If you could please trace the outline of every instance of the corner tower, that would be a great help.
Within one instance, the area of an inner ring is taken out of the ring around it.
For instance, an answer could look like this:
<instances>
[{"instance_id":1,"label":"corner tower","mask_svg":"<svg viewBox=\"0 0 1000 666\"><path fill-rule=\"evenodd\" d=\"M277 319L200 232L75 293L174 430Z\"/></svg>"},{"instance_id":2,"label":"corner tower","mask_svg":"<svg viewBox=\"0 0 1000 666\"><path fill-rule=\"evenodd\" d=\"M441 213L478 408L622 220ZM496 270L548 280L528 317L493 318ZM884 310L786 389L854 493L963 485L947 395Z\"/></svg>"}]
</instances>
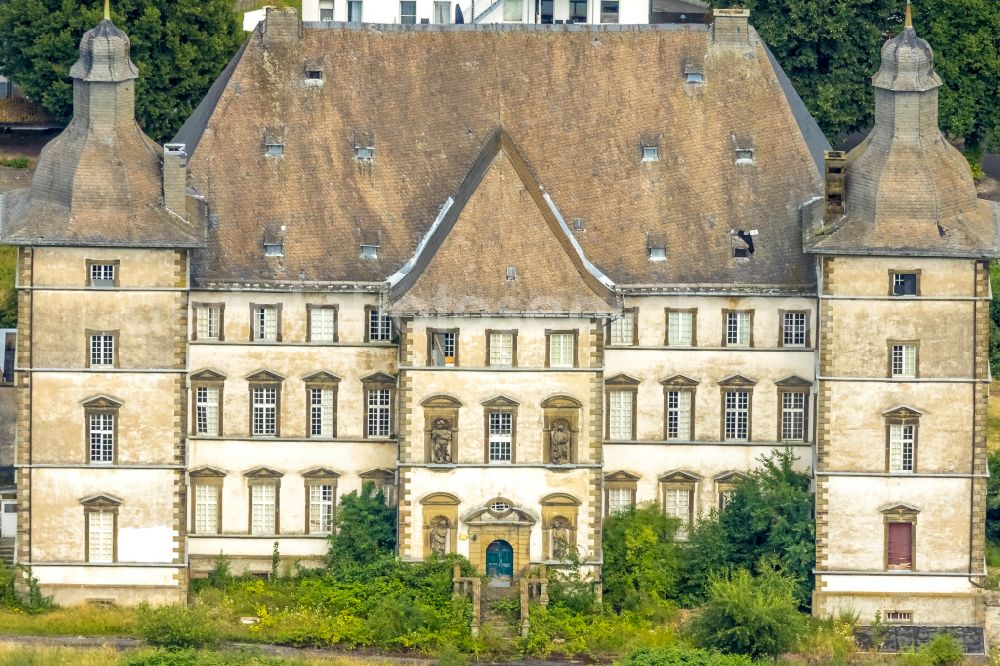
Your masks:
<instances>
[{"instance_id":1,"label":"corner tower","mask_svg":"<svg viewBox=\"0 0 1000 666\"><path fill-rule=\"evenodd\" d=\"M876 103L875 127L865 141L846 157L828 155L828 181L836 185L842 172L846 191L828 191L825 219L806 231L806 251L815 254L819 287L819 335L816 482L817 555L814 612L825 617L850 609L860 613L862 625L871 622L877 610L888 624L981 626L983 619L977 579L985 574L984 552L989 306L988 259L998 256L998 211L994 205L978 199L969 168L961 154L945 140L938 127L938 88L943 84L934 70L932 49L914 30L908 5L905 29L883 46L881 67L873 79Z\"/></svg>"},{"instance_id":2,"label":"corner tower","mask_svg":"<svg viewBox=\"0 0 1000 666\"><path fill-rule=\"evenodd\" d=\"M16 383L19 393L16 453L19 499L17 561L32 567L44 593L65 604L100 598L120 603L178 601L186 596L185 515L185 378L189 251L202 245L202 233L186 208L183 146L160 147L140 130L134 116L134 84L139 72L130 58L129 37L112 23L106 12L106 18L82 37L79 58L70 71L74 87L74 116L64 131L43 149L31 187L0 197L0 242L19 247L17 278L19 313Z\"/></svg>"}]
</instances>

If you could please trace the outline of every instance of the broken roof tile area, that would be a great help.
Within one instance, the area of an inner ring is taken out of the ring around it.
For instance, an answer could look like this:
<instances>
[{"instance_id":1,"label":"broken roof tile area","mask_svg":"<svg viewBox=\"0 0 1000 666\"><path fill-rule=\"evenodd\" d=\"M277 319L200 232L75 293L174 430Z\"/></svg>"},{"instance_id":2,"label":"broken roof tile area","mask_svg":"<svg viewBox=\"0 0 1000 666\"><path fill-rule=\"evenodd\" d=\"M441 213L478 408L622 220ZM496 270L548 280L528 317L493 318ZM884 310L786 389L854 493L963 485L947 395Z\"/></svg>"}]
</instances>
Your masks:
<instances>
[{"instance_id":1,"label":"broken roof tile area","mask_svg":"<svg viewBox=\"0 0 1000 666\"><path fill-rule=\"evenodd\" d=\"M561 224L509 138L502 133L491 139L439 225L433 228L410 270L395 283L390 295L394 302L390 309L394 314L545 313L612 313L613 292L587 269L570 236L568 228ZM503 211L502 223L496 217Z\"/></svg>"},{"instance_id":2,"label":"broken roof tile area","mask_svg":"<svg viewBox=\"0 0 1000 666\"><path fill-rule=\"evenodd\" d=\"M521 151L524 162L566 219L583 218L586 227L573 233L587 259L618 285L705 284L811 286L814 279L802 251L799 206L822 193L821 178L764 48L749 55L711 46L705 26L643 26L643 30L611 30L574 26L575 30L457 28L449 30L395 29L339 24L268 33L258 28L230 72L222 93L205 101L179 140L198 147L190 162L192 182L209 206L208 249L194 253L195 283L253 281L383 281L410 260L449 197L456 197L487 141L502 128ZM337 63L321 87L301 86L303 60L324 55ZM284 257L265 261L261 245L261 224L285 224ZM756 254L748 261L734 261L729 230L758 229ZM262 131L280 124L288 128L282 159L268 159L261 147ZM753 137L754 163L735 165L734 136ZM489 212L491 229L513 224L524 209L514 206ZM684 85L684 62L705 62L706 85ZM659 160L642 162L641 138L660 136ZM650 262L647 241L651 233L664 237L666 260ZM361 257L359 229L378 239L377 256ZM359 137L373 150L370 157L358 159ZM268 21L288 19L271 11Z\"/></svg>"}]
</instances>

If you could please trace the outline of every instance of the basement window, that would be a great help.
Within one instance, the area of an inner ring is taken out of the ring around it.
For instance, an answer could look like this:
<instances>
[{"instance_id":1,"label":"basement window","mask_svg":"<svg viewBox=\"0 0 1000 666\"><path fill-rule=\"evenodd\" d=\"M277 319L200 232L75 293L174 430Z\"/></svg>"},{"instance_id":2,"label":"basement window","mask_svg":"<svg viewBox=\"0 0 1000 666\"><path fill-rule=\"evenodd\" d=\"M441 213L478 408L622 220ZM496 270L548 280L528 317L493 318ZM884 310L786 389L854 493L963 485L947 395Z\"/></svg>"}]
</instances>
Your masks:
<instances>
[{"instance_id":1,"label":"basement window","mask_svg":"<svg viewBox=\"0 0 1000 666\"><path fill-rule=\"evenodd\" d=\"M270 156L283 156L284 152L284 145L279 143L265 143L265 155Z\"/></svg>"},{"instance_id":2,"label":"basement window","mask_svg":"<svg viewBox=\"0 0 1000 666\"><path fill-rule=\"evenodd\" d=\"M652 145L644 145L642 148L642 162L650 162L659 161L658 146Z\"/></svg>"},{"instance_id":3,"label":"basement window","mask_svg":"<svg viewBox=\"0 0 1000 666\"><path fill-rule=\"evenodd\" d=\"M355 159L362 161L374 161L374 147L355 146L354 153Z\"/></svg>"},{"instance_id":4,"label":"basement window","mask_svg":"<svg viewBox=\"0 0 1000 666\"><path fill-rule=\"evenodd\" d=\"M378 258L378 246L370 244L361 244L361 258L366 259L371 259L373 260Z\"/></svg>"},{"instance_id":5,"label":"basement window","mask_svg":"<svg viewBox=\"0 0 1000 666\"><path fill-rule=\"evenodd\" d=\"M884 614L884 620L888 623L912 623L913 619L913 611L886 610Z\"/></svg>"}]
</instances>

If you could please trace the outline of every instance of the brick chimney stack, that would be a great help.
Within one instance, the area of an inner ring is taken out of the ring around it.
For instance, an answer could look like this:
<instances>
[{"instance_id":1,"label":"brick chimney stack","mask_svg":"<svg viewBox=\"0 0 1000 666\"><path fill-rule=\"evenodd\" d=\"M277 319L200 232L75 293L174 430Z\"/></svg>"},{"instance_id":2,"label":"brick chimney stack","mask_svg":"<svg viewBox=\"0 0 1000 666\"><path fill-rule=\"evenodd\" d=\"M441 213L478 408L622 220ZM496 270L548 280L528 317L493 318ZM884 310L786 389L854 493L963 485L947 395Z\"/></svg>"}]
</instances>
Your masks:
<instances>
[{"instance_id":1,"label":"brick chimney stack","mask_svg":"<svg viewBox=\"0 0 1000 666\"><path fill-rule=\"evenodd\" d=\"M163 162L163 198L165 207L177 215L186 219L186 179L187 155L185 151L185 144L168 143L164 145Z\"/></svg>"}]
</instances>

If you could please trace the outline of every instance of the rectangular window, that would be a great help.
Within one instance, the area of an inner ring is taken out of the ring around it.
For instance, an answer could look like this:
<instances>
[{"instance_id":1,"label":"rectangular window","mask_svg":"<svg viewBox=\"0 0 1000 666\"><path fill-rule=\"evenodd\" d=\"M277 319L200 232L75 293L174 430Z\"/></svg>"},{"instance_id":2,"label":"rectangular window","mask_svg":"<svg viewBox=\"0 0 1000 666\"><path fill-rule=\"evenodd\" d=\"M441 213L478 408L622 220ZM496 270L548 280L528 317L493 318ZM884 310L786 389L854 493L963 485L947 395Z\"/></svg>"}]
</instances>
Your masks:
<instances>
[{"instance_id":1,"label":"rectangular window","mask_svg":"<svg viewBox=\"0 0 1000 666\"><path fill-rule=\"evenodd\" d=\"M277 387L262 387L258 386L251 389L252 399L252 435L257 436L276 436L277 432Z\"/></svg>"},{"instance_id":2,"label":"rectangular window","mask_svg":"<svg viewBox=\"0 0 1000 666\"><path fill-rule=\"evenodd\" d=\"M805 347L807 344L807 315L803 312L784 312L782 324L782 346L789 347Z\"/></svg>"},{"instance_id":3,"label":"rectangular window","mask_svg":"<svg viewBox=\"0 0 1000 666\"><path fill-rule=\"evenodd\" d=\"M804 441L806 392L781 392L781 441Z\"/></svg>"},{"instance_id":4,"label":"rectangular window","mask_svg":"<svg viewBox=\"0 0 1000 666\"><path fill-rule=\"evenodd\" d=\"M887 623L912 623L913 619L913 615L912 611L907 611L887 610L884 614L884 618Z\"/></svg>"},{"instance_id":5,"label":"rectangular window","mask_svg":"<svg viewBox=\"0 0 1000 666\"><path fill-rule=\"evenodd\" d=\"M609 440L630 440L634 439L633 426L633 400L635 393L631 391L609 391Z\"/></svg>"},{"instance_id":6,"label":"rectangular window","mask_svg":"<svg viewBox=\"0 0 1000 666\"><path fill-rule=\"evenodd\" d=\"M402 24L411 25L416 23L416 0L402 0L400 3L400 23Z\"/></svg>"},{"instance_id":7,"label":"rectangular window","mask_svg":"<svg viewBox=\"0 0 1000 666\"><path fill-rule=\"evenodd\" d=\"M252 326L253 340L266 341L278 341L278 310L276 306L270 305L263 305L261 306L254 306L252 310L253 316Z\"/></svg>"},{"instance_id":8,"label":"rectangular window","mask_svg":"<svg viewBox=\"0 0 1000 666\"><path fill-rule=\"evenodd\" d=\"M334 4L333 0L320 0L320 21L334 21Z\"/></svg>"},{"instance_id":9,"label":"rectangular window","mask_svg":"<svg viewBox=\"0 0 1000 666\"><path fill-rule=\"evenodd\" d=\"M612 345L630 346L634 344L636 328L636 312L633 310L624 310L622 317L612 320L610 328L610 341Z\"/></svg>"},{"instance_id":10,"label":"rectangular window","mask_svg":"<svg viewBox=\"0 0 1000 666\"><path fill-rule=\"evenodd\" d=\"M606 23L615 24L619 23L619 0L601 0L601 23Z\"/></svg>"},{"instance_id":11,"label":"rectangular window","mask_svg":"<svg viewBox=\"0 0 1000 666\"><path fill-rule=\"evenodd\" d=\"M735 496L735 489L727 488L719 491L719 506L720 510L724 510L729 504Z\"/></svg>"},{"instance_id":12,"label":"rectangular window","mask_svg":"<svg viewBox=\"0 0 1000 666\"><path fill-rule=\"evenodd\" d=\"M110 413L99 412L88 414L88 428L89 432L90 462L98 464L110 464L114 462L115 416Z\"/></svg>"},{"instance_id":13,"label":"rectangular window","mask_svg":"<svg viewBox=\"0 0 1000 666\"><path fill-rule=\"evenodd\" d=\"M887 569L892 570L913 570L913 524L908 522L890 522L886 524L887 533Z\"/></svg>"},{"instance_id":14,"label":"rectangular window","mask_svg":"<svg viewBox=\"0 0 1000 666\"><path fill-rule=\"evenodd\" d=\"M369 309L368 330L368 337L370 341L388 341L392 339L392 322L391 317L374 308Z\"/></svg>"},{"instance_id":15,"label":"rectangular window","mask_svg":"<svg viewBox=\"0 0 1000 666\"><path fill-rule=\"evenodd\" d=\"M619 513L628 509L632 504L632 489L625 487L618 488L612 487L608 489L608 513L611 514Z\"/></svg>"},{"instance_id":16,"label":"rectangular window","mask_svg":"<svg viewBox=\"0 0 1000 666\"><path fill-rule=\"evenodd\" d=\"M569 23L587 23L588 5L588 0L570 0L570 6Z\"/></svg>"},{"instance_id":17,"label":"rectangular window","mask_svg":"<svg viewBox=\"0 0 1000 666\"><path fill-rule=\"evenodd\" d=\"M437 367L451 367L456 365L457 353L457 333L453 331L433 331L429 333L431 337L430 344L430 354L429 365Z\"/></svg>"},{"instance_id":18,"label":"rectangular window","mask_svg":"<svg viewBox=\"0 0 1000 666\"><path fill-rule=\"evenodd\" d=\"M367 397L367 436L372 437L388 437L390 433L390 389L369 389Z\"/></svg>"},{"instance_id":19,"label":"rectangular window","mask_svg":"<svg viewBox=\"0 0 1000 666\"><path fill-rule=\"evenodd\" d=\"M310 406L310 437L334 437L334 392L332 388L309 388Z\"/></svg>"},{"instance_id":20,"label":"rectangular window","mask_svg":"<svg viewBox=\"0 0 1000 666\"><path fill-rule=\"evenodd\" d=\"M96 334L90 336L90 367L114 367L114 335L108 334Z\"/></svg>"},{"instance_id":21,"label":"rectangular window","mask_svg":"<svg viewBox=\"0 0 1000 666\"><path fill-rule=\"evenodd\" d=\"M672 390L667 392L667 439L675 439L688 440L692 439L691 427L692 399L692 392L687 390Z\"/></svg>"},{"instance_id":22,"label":"rectangular window","mask_svg":"<svg viewBox=\"0 0 1000 666\"><path fill-rule=\"evenodd\" d=\"M550 333L548 337L549 339L549 367L560 368L574 367L575 363L575 335L572 333Z\"/></svg>"},{"instance_id":23,"label":"rectangular window","mask_svg":"<svg viewBox=\"0 0 1000 666\"><path fill-rule=\"evenodd\" d=\"M197 386L196 391L196 434L214 436L220 434L219 423L219 407L220 389L216 386Z\"/></svg>"},{"instance_id":24,"label":"rectangular window","mask_svg":"<svg viewBox=\"0 0 1000 666\"><path fill-rule=\"evenodd\" d=\"M87 514L88 562L95 563L110 563L114 561L114 511L89 511Z\"/></svg>"},{"instance_id":25,"label":"rectangular window","mask_svg":"<svg viewBox=\"0 0 1000 666\"><path fill-rule=\"evenodd\" d=\"M489 412L488 417L488 463L508 463L512 462L513 416L511 412Z\"/></svg>"},{"instance_id":26,"label":"rectangular window","mask_svg":"<svg viewBox=\"0 0 1000 666\"><path fill-rule=\"evenodd\" d=\"M336 309L331 306L318 306L308 308L309 318L309 337L311 342L334 342L337 340L336 321Z\"/></svg>"},{"instance_id":27,"label":"rectangular window","mask_svg":"<svg viewBox=\"0 0 1000 666\"><path fill-rule=\"evenodd\" d=\"M523 22L523 0L503 0L503 22Z\"/></svg>"},{"instance_id":28,"label":"rectangular window","mask_svg":"<svg viewBox=\"0 0 1000 666\"><path fill-rule=\"evenodd\" d=\"M751 317L749 311L731 311L726 313L726 346L749 346L751 335Z\"/></svg>"},{"instance_id":29,"label":"rectangular window","mask_svg":"<svg viewBox=\"0 0 1000 666\"><path fill-rule=\"evenodd\" d=\"M505 332L491 332L489 335L489 365L492 367L513 367L513 345L514 337L513 333Z\"/></svg>"},{"instance_id":30,"label":"rectangular window","mask_svg":"<svg viewBox=\"0 0 1000 666\"><path fill-rule=\"evenodd\" d=\"M911 378L916 376L917 364L917 348L915 344L907 344L893 344L891 348L891 373L892 377L896 377Z\"/></svg>"},{"instance_id":31,"label":"rectangular window","mask_svg":"<svg viewBox=\"0 0 1000 666\"><path fill-rule=\"evenodd\" d=\"M89 267L89 286L94 287L102 287L106 288L116 286L116 273L117 263L91 263Z\"/></svg>"},{"instance_id":32,"label":"rectangular window","mask_svg":"<svg viewBox=\"0 0 1000 666\"><path fill-rule=\"evenodd\" d=\"M678 536L685 536L690 526L691 518L691 491L686 488L664 488L664 512L669 516L676 518L680 521L681 525L678 531Z\"/></svg>"},{"instance_id":33,"label":"rectangular window","mask_svg":"<svg viewBox=\"0 0 1000 666\"><path fill-rule=\"evenodd\" d=\"M724 441L747 441L749 432L749 391L725 391L724 396Z\"/></svg>"},{"instance_id":34,"label":"rectangular window","mask_svg":"<svg viewBox=\"0 0 1000 666\"><path fill-rule=\"evenodd\" d=\"M438 24L446 24L451 22L451 2L443 1L435 1L433 5L433 23Z\"/></svg>"},{"instance_id":35,"label":"rectangular window","mask_svg":"<svg viewBox=\"0 0 1000 666\"><path fill-rule=\"evenodd\" d=\"M889 472L912 473L914 469L915 438L916 430L915 425L889 424Z\"/></svg>"},{"instance_id":36,"label":"rectangular window","mask_svg":"<svg viewBox=\"0 0 1000 666\"><path fill-rule=\"evenodd\" d=\"M201 483L194 486L195 494L195 507L194 532L198 534L215 534L219 532L218 516L219 512L219 485Z\"/></svg>"},{"instance_id":37,"label":"rectangular window","mask_svg":"<svg viewBox=\"0 0 1000 666\"><path fill-rule=\"evenodd\" d=\"M348 0L348 22L359 23L363 21L363 4L362 0Z\"/></svg>"},{"instance_id":38,"label":"rectangular window","mask_svg":"<svg viewBox=\"0 0 1000 666\"><path fill-rule=\"evenodd\" d=\"M222 309L221 305L215 304L197 306L195 315L197 324L196 329L196 340L217 340L221 339L221 325L222 321L221 316Z\"/></svg>"},{"instance_id":39,"label":"rectangular window","mask_svg":"<svg viewBox=\"0 0 1000 666\"><path fill-rule=\"evenodd\" d=\"M694 312L688 311L668 311L667 316L667 346L692 346L693 342L694 322Z\"/></svg>"},{"instance_id":40,"label":"rectangular window","mask_svg":"<svg viewBox=\"0 0 1000 666\"><path fill-rule=\"evenodd\" d=\"M309 494L309 534L330 534L333 529L333 516L334 502L332 485L312 485L308 486Z\"/></svg>"},{"instance_id":41,"label":"rectangular window","mask_svg":"<svg viewBox=\"0 0 1000 666\"><path fill-rule=\"evenodd\" d=\"M897 273L892 273L891 295L896 296L915 296L918 292L918 277L917 273Z\"/></svg>"},{"instance_id":42,"label":"rectangular window","mask_svg":"<svg viewBox=\"0 0 1000 666\"><path fill-rule=\"evenodd\" d=\"M251 534L276 534L276 513L277 485L268 483L251 485Z\"/></svg>"}]
</instances>

